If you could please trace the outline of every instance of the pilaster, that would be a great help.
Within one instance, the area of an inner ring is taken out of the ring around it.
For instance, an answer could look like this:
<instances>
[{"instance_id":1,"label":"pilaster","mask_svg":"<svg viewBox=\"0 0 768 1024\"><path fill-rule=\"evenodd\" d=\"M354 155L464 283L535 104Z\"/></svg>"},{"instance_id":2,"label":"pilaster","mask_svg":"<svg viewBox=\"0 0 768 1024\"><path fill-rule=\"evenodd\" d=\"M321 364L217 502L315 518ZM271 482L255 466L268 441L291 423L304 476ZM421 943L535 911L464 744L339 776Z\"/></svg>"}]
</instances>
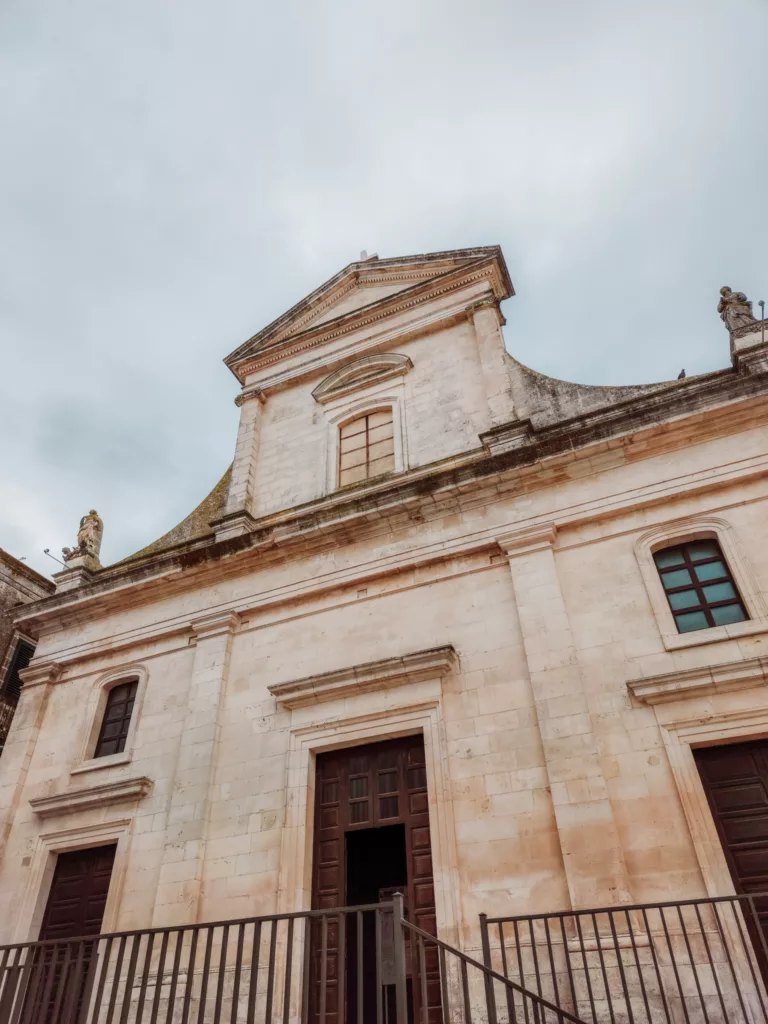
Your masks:
<instances>
[{"instance_id":1,"label":"pilaster","mask_svg":"<svg viewBox=\"0 0 768 1024\"><path fill-rule=\"evenodd\" d=\"M215 526L217 540L228 539L248 531L252 512L255 489L255 471L262 415L265 398L262 389L249 385L235 400L241 411L230 485L223 516Z\"/></svg>"},{"instance_id":2,"label":"pilaster","mask_svg":"<svg viewBox=\"0 0 768 1024\"><path fill-rule=\"evenodd\" d=\"M197 642L190 684L187 710L180 742L174 786L169 809L165 843L153 917L153 927L159 927L197 922L201 896L206 840L212 804L215 800L214 775L220 739L220 716L228 675L232 637L240 619L236 613L228 611L197 618L190 625Z\"/></svg>"},{"instance_id":3,"label":"pilaster","mask_svg":"<svg viewBox=\"0 0 768 1024\"><path fill-rule=\"evenodd\" d=\"M26 783L27 774L44 719L51 690L60 677L62 670L57 662L49 662L36 665L34 662L19 674L23 683L19 701L0 761L0 862L3 855L14 817Z\"/></svg>"},{"instance_id":4,"label":"pilaster","mask_svg":"<svg viewBox=\"0 0 768 1024\"><path fill-rule=\"evenodd\" d=\"M550 523L497 537L498 544L508 556L548 774L567 881L574 909L627 902L631 899L625 864L590 714L584 681L558 576L554 551L556 527Z\"/></svg>"},{"instance_id":5,"label":"pilaster","mask_svg":"<svg viewBox=\"0 0 768 1024\"><path fill-rule=\"evenodd\" d=\"M496 299L490 296L470 307L469 314L474 327L479 352L481 368L491 417L491 428L515 419L514 404L511 395L511 386L504 357L505 347L501 328L504 321Z\"/></svg>"}]
</instances>

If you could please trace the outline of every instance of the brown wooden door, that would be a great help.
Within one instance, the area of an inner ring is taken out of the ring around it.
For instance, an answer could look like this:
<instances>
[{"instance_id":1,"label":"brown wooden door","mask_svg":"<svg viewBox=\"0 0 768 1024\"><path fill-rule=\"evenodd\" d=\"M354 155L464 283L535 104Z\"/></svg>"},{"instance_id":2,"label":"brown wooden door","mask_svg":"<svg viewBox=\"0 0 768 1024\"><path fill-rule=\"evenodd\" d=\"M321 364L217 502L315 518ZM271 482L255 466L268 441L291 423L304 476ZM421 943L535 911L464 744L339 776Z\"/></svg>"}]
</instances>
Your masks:
<instances>
[{"instance_id":1,"label":"brown wooden door","mask_svg":"<svg viewBox=\"0 0 768 1024\"><path fill-rule=\"evenodd\" d=\"M34 1021L38 1024L67 1024L75 1020L84 1001L96 962L97 943L93 942L65 943L67 939L95 936L100 933L111 876L116 846L111 845L90 849L59 854L40 932L40 940L57 940L57 945L39 947L35 957L35 965L26 994L24 1020Z\"/></svg>"},{"instance_id":2,"label":"brown wooden door","mask_svg":"<svg viewBox=\"0 0 768 1024\"><path fill-rule=\"evenodd\" d=\"M694 754L737 893L768 893L768 739L752 742L693 750ZM768 938L768 897L754 900L758 919L764 935ZM758 940L754 945L762 960L761 944Z\"/></svg>"},{"instance_id":3,"label":"brown wooden door","mask_svg":"<svg viewBox=\"0 0 768 1024\"><path fill-rule=\"evenodd\" d=\"M389 900L393 891L403 891L407 918L427 932L436 934L434 891L424 745L421 735L322 754L317 757L312 909L328 909L339 906ZM328 943L329 958L325 1024L357 1024L357 987L356 964L345 958L345 992L338 993L338 928L329 928ZM440 992L437 959L430 950L426 974L430 1021L440 1022ZM375 1018L375 980L371 976L374 966L375 945L367 940L364 986L365 1017ZM420 988L413 957L409 956L409 991L414 1020L421 1021ZM319 1014L319 970L314 973L313 998L314 1015ZM356 924L352 921L346 937L347 951L354 951ZM398 874L398 843L403 847L402 873ZM366 927L369 938L372 934L372 921Z\"/></svg>"}]
</instances>

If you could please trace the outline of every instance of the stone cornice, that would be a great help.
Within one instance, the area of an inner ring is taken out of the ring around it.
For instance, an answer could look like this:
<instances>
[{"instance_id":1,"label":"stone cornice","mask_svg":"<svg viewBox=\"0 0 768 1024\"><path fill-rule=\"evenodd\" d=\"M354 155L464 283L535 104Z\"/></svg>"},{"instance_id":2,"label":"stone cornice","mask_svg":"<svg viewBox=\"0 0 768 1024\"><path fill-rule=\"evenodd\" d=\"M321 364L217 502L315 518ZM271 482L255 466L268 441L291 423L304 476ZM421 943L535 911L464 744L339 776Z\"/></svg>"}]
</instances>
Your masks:
<instances>
[{"instance_id":1,"label":"stone cornice","mask_svg":"<svg viewBox=\"0 0 768 1024\"><path fill-rule=\"evenodd\" d=\"M240 615L233 610L227 610L197 617L191 620L190 629L199 641L235 631L240 623Z\"/></svg>"},{"instance_id":2,"label":"stone cornice","mask_svg":"<svg viewBox=\"0 0 768 1024\"><path fill-rule=\"evenodd\" d=\"M22 682L24 690L28 690L36 686L55 683L60 679L62 672L62 666L56 662L43 662L38 664L33 661L31 665L19 672L19 677Z\"/></svg>"},{"instance_id":3,"label":"stone cornice","mask_svg":"<svg viewBox=\"0 0 768 1024\"><path fill-rule=\"evenodd\" d=\"M450 645L412 653L401 657L380 660L320 674L268 687L269 691L278 702L291 709L332 700L342 697L372 690L385 689L429 679L441 678L454 669L458 662L454 648Z\"/></svg>"},{"instance_id":4,"label":"stone cornice","mask_svg":"<svg viewBox=\"0 0 768 1024\"><path fill-rule=\"evenodd\" d=\"M145 777L110 782L91 787L75 789L49 796L30 799L29 803L35 813L42 818L69 814L94 808L114 806L114 804L139 800L149 793L152 787L151 779Z\"/></svg>"},{"instance_id":5,"label":"stone cornice","mask_svg":"<svg viewBox=\"0 0 768 1024\"><path fill-rule=\"evenodd\" d=\"M558 467L571 466L605 451L621 425L624 436L620 444L630 459L646 458L688 442L691 424L681 416L660 419L655 405L649 408L649 419L645 419L649 399L645 396L629 403L620 422L608 411L609 430L597 412L585 417L583 429L574 423L533 431L533 442L494 458L483 448L368 485L363 484L254 521L252 532L216 543L211 539L192 542L143 559L102 570L92 584L71 593L57 595L25 607L17 617L19 626L35 632L48 623L60 624L74 616L98 614L114 601L145 600L150 589L154 596L194 584L207 569L222 573L221 559L229 563L228 573L238 573L237 562L281 550L287 558L291 545L304 556L312 550L312 543L325 547L334 528L344 537L352 527L373 518L414 515L422 508L427 515L434 502L473 500L473 491L491 488L513 495L516 481L528 490L536 486L536 474L543 472L542 486L550 487ZM697 421L700 441L740 430L768 420L768 405L764 401L768 378L741 376L728 369L718 374L720 405L709 409L708 419ZM658 502L670 489L660 484L651 488L641 487L617 500L602 500L596 504L613 512L581 511L558 521L593 519L636 504L641 507ZM753 459L707 477L707 481L675 482L676 494L721 486L728 480L756 478L765 474L762 461ZM682 406L682 389L671 397Z\"/></svg>"},{"instance_id":6,"label":"stone cornice","mask_svg":"<svg viewBox=\"0 0 768 1024\"><path fill-rule=\"evenodd\" d=\"M553 548L556 540L557 530L554 521L542 524L526 527L522 529L501 534L496 537L497 544L508 557L512 557L529 554L536 551Z\"/></svg>"},{"instance_id":7,"label":"stone cornice","mask_svg":"<svg viewBox=\"0 0 768 1024\"><path fill-rule=\"evenodd\" d=\"M626 685L635 698L644 703L650 705L758 686L768 682L768 657L759 657L740 661L707 667L673 671L669 673L629 680Z\"/></svg>"}]
</instances>

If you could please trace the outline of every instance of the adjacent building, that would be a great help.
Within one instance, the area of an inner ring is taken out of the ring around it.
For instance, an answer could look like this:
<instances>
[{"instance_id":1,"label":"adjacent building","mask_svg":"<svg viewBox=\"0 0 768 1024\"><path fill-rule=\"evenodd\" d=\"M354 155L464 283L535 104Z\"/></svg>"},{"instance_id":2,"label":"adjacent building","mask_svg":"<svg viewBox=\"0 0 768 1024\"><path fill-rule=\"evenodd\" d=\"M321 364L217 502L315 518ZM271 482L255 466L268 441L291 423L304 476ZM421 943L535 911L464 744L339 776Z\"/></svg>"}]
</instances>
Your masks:
<instances>
[{"instance_id":1,"label":"adjacent building","mask_svg":"<svg viewBox=\"0 0 768 1024\"><path fill-rule=\"evenodd\" d=\"M2 752L19 697L21 688L20 672L29 665L35 649L35 642L30 635L14 627L14 619L20 606L38 601L54 592L55 584L0 548L0 756Z\"/></svg>"},{"instance_id":2,"label":"adjacent building","mask_svg":"<svg viewBox=\"0 0 768 1024\"><path fill-rule=\"evenodd\" d=\"M517 362L514 329L501 333L514 290L501 252L491 247L353 262L225 359L241 386L239 428L232 464L206 499L176 528L122 563L100 567L97 523L56 577L56 592L22 608L14 629L38 640L0 766L0 943L160 928L153 943L104 953L141 1005L170 1006L191 976L212 981L191 1000L220 999L201 1019L247 1019L246 950L267 942L260 965L275 981L258 1013L355 1023L392 1009L389 953L378 967L339 950L352 931L335 926L309 942L337 957L326 971L309 951L304 984L284 964L296 932L231 931L175 932L198 923L279 915L388 901L401 890L409 922L582 1019L690 1020L762 1020L765 904L746 898L768 887L768 346L744 296L723 290L723 369L706 375L626 387L591 387L551 379ZM447 1020L449 982L434 955L421 962L410 938L407 998L418 1019ZM195 933L201 952L182 978L170 952Z\"/></svg>"}]
</instances>

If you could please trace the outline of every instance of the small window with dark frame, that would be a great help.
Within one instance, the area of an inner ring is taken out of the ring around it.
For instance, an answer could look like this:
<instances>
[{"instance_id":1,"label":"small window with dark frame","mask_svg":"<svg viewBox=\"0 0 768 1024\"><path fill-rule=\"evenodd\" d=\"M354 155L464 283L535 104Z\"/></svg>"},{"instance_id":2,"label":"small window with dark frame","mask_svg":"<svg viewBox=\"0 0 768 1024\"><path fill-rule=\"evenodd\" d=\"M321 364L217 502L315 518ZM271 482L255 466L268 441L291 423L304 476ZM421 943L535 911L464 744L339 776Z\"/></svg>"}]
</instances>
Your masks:
<instances>
[{"instance_id":1,"label":"small window with dark frame","mask_svg":"<svg viewBox=\"0 0 768 1024\"><path fill-rule=\"evenodd\" d=\"M682 633L745 621L749 616L716 539L694 541L659 550L653 555L678 631Z\"/></svg>"},{"instance_id":2,"label":"small window with dark frame","mask_svg":"<svg viewBox=\"0 0 768 1024\"><path fill-rule=\"evenodd\" d=\"M99 735L94 754L94 758L120 753L124 751L134 705L138 684L137 679L115 686L110 689Z\"/></svg>"},{"instance_id":3,"label":"small window with dark frame","mask_svg":"<svg viewBox=\"0 0 768 1024\"><path fill-rule=\"evenodd\" d=\"M394 444L393 411L389 408L367 414L340 426L339 443L339 486L341 487L368 479L394 470Z\"/></svg>"}]
</instances>

